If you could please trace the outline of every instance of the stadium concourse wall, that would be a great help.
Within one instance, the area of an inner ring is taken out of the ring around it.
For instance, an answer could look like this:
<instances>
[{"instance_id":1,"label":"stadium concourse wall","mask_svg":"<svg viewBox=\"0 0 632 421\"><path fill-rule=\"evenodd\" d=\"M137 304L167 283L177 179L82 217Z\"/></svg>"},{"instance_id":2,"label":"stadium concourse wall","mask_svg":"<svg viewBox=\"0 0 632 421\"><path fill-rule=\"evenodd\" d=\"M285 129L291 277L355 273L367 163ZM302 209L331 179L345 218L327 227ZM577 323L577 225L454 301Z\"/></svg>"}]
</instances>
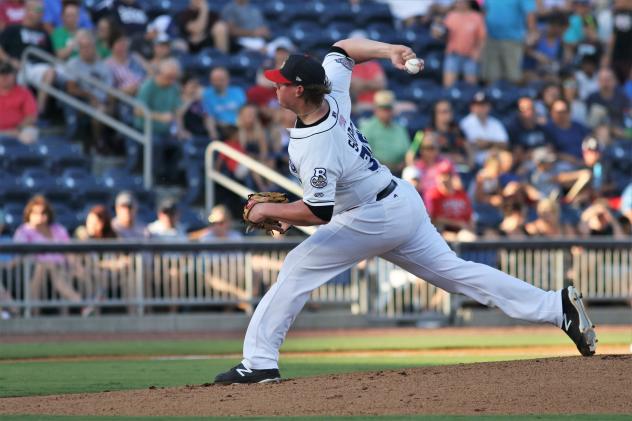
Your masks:
<instances>
[{"instance_id":1,"label":"stadium concourse wall","mask_svg":"<svg viewBox=\"0 0 632 421\"><path fill-rule=\"evenodd\" d=\"M0 267L0 309L14 313L12 318L0 321L0 333L167 331L243 331L256 304L276 278L286 254L300 241L253 238L245 241L196 243L116 242L75 243L50 245L16 244L0 245L2 260ZM451 325L481 326L519 324L495 309L487 309L462 296L449 294L381 259L372 259L360 263L313 292L307 305L295 325L300 328L331 328L408 325L428 327ZM493 266L544 289L558 289L572 282L581 290L589 303L594 321L601 324L632 324L632 242L608 239L578 240L492 241L452 244L453 250L464 258Z\"/></svg>"}]
</instances>

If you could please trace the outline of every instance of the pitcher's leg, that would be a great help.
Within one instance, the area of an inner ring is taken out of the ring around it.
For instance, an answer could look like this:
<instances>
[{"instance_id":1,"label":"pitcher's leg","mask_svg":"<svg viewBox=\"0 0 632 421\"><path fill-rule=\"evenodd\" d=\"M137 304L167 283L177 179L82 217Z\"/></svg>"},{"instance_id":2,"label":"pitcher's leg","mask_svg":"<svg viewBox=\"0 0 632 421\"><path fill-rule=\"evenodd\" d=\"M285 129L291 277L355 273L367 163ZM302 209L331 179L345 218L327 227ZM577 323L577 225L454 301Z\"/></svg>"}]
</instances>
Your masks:
<instances>
[{"instance_id":1,"label":"pitcher's leg","mask_svg":"<svg viewBox=\"0 0 632 421\"><path fill-rule=\"evenodd\" d=\"M415 238L404 245L382 256L419 277L449 292L463 294L485 305L494 305L511 317L533 322L548 323L561 327L562 308L560 291L545 291L489 266L461 259L451 250L434 227L427 221L421 225Z\"/></svg>"}]
</instances>

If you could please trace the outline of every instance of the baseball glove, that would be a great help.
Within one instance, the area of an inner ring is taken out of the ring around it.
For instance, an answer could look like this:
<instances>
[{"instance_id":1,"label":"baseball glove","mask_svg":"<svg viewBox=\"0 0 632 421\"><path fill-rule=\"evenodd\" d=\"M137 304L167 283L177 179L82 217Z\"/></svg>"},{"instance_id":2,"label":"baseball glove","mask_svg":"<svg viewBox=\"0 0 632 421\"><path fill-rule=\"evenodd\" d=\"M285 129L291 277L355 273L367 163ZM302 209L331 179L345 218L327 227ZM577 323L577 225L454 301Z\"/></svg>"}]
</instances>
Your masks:
<instances>
[{"instance_id":1,"label":"baseball glove","mask_svg":"<svg viewBox=\"0 0 632 421\"><path fill-rule=\"evenodd\" d=\"M287 203L288 199L286 193L272 192L259 192L248 195L248 200L243 210L243 217L246 227L246 232L250 232L256 229L265 230L267 234L271 234L273 230L280 230L281 226L279 221L268 219L258 223L255 223L249 220L249 216L250 212L255 205L259 203Z\"/></svg>"}]
</instances>

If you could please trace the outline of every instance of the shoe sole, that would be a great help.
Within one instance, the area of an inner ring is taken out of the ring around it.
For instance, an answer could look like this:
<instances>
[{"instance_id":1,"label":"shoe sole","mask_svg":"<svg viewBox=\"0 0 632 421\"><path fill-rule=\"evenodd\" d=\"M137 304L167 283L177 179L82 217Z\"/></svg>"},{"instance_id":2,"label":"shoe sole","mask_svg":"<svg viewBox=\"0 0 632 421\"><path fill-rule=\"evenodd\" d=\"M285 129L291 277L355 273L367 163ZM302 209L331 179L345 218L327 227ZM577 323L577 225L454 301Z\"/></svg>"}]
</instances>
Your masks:
<instances>
[{"instance_id":1,"label":"shoe sole","mask_svg":"<svg viewBox=\"0 0 632 421\"><path fill-rule=\"evenodd\" d=\"M579 329L588 347L588 350L584 349L579 349L583 356L590 356L594 354L596 350L596 345L597 341L596 334L594 330L594 326L590 320L584 307L582 300L582 296L575 288L571 286L568 291L570 302L578 312L579 318Z\"/></svg>"},{"instance_id":2,"label":"shoe sole","mask_svg":"<svg viewBox=\"0 0 632 421\"><path fill-rule=\"evenodd\" d=\"M278 377L276 378L265 379L257 382L235 382L231 383L227 382L216 382L213 384L224 385L230 385L251 384L255 384L276 383L280 383L282 378Z\"/></svg>"}]
</instances>

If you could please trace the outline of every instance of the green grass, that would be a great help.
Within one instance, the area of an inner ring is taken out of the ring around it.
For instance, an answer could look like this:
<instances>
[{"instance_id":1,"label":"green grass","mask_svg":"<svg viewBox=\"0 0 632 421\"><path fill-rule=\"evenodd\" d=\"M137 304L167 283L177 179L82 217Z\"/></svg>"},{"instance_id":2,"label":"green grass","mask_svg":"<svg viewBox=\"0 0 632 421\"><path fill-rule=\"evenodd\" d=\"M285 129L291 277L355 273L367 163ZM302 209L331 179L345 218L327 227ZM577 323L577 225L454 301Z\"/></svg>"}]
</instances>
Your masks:
<instances>
[{"instance_id":1,"label":"green grass","mask_svg":"<svg viewBox=\"0 0 632 421\"><path fill-rule=\"evenodd\" d=\"M0 365L0 397L59 394L70 393L95 392L148 388L149 386L170 387L211 382L216 374L227 369L236 364L239 360L233 359L188 360L104 360L33 362L19 362ZM282 358L280 366L282 374L285 378L292 378L328 374L414 367L420 366L520 359L514 355L504 357L492 356L461 356L457 357L435 356L408 356L404 357L374 356L332 356L314 358L287 356Z\"/></svg>"},{"instance_id":2,"label":"green grass","mask_svg":"<svg viewBox=\"0 0 632 421\"><path fill-rule=\"evenodd\" d=\"M433 335L432 331L420 330L418 335L401 336L325 337L289 338L282 348L282 352L331 351L380 350L446 349L470 347L516 347L569 345L569 340L561 331L553 330L536 334L514 333L472 335ZM3 344L0 348L0 359L44 358L49 357L144 355L148 356L167 355L189 355L232 354L241 352L242 340L168 340L65 342L50 342L38 344L30 343L17 343ZM600 344L629 344L632 339L631 333L612 332L598 333Z\"/></svg>"},{"instance_id":3,"label":"green grass","mask_svg":"<svg viewBox=\"0 0 632 421\"><path fill-rule=\"evenodd\" d=\"M341 421L358 421L367 419L366 416L358 417L354 416L300 417L176 417L131 417L67 416L12 415L0 417L4 421L133 421L229 421L233 420L250 421L278 420L283 421L318 421L322 420ZM608 421L623 421L631 419L629 415L620 415L592 414L590 415L517 415L464 416L442 415L416 416L377 416L369 418L382 421L410 421L415 420L438 421L509 421L513 420L520 421L587 421L591 420Z\"/></svg>"}]
</instances>

